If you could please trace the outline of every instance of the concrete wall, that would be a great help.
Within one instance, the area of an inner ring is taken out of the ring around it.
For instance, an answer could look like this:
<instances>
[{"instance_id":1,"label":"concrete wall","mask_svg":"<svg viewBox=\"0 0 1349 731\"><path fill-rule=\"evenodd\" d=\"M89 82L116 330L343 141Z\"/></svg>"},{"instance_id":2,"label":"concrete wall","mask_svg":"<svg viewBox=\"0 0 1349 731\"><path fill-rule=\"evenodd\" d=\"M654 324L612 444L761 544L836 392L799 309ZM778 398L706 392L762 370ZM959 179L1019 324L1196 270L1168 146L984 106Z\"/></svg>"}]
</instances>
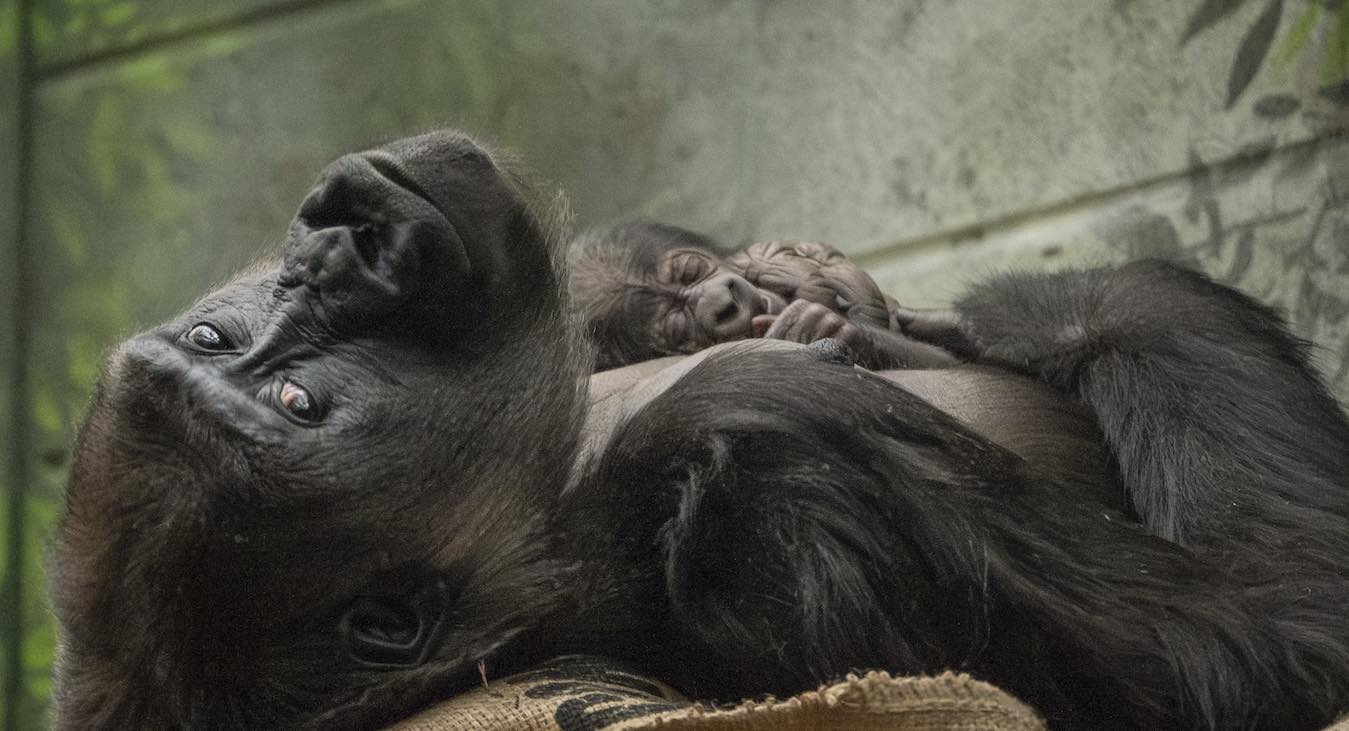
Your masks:
<instances>
[{"instance_id":1,"label":"concrete wall","mask_svg":"<svg viewBox=\"0 0 1349 731\"><path fill-rule=\"evenodd\" d=\"M57 509L70 440L106 345L187 305L205 286L280 242L286 222L321 164L342 152L442 124L467 127L519 152L539 176L568 191L581 226L638 214L691 226L733 241L772 237L821 238L862 259L905 305L941 305L979 274L1011 267L1046 268L1156 253L1189 257L1216 275L1287 309L1300 333L1320 343L1319 363L1341 395L1349 396L1349 7L1343 0L899 0L887 3L729 0L245 0L30 0L31 75L24 80L32 123L22 140L34 163L21 181L6 157L0 168L0 222L20 186L27 196L23 242L0 230L5 262L22 261L27 298L21 310L0 302L0 345L16 327L24 336L22 383L0 395L19 393L25 453L22 533L0 536L4 546L30 545L29 567ZM23 646L4 648L27 659L18 728L31 724L45 697L51 634L36 581L14 582L25 610ZM19 98L17 0L0 2L0 156L19 148L9 102Z\"/></svg>"}]
</instances>

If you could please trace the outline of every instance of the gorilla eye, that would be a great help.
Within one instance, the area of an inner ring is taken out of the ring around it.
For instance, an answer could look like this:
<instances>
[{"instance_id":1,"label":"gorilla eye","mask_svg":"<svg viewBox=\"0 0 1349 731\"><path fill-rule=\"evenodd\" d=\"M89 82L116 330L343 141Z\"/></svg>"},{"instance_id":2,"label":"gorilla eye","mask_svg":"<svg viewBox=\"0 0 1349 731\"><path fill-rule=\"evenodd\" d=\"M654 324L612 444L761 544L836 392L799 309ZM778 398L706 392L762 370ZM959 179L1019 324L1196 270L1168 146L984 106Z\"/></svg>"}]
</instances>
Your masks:
<instances>
[{"instance_id":1,"label":"gorilla eye","mask_svg":"<svg viewBox=\"0 0 1349 731\"><path fill-rule=\"evenodd\" d=\"M191 328L186 335L187 340L195 346L203 350L217 352L230 349L232 345L226 337L216 328L208 324L200 323Z\"/></svg>"},{"instance_id":2,"label":"gorilla eye","mask_svg":"<svg viewBox=\"0 0 1349 731\"><path fill-rule=\"evenodd\" d=\"M707 267L707 262L700 257L695 255L689 255L682 258L675 268L680 283L686 285L692 284L704 277Z\"/></svg>"},{"instance_id":3,"label":"gorilla eye","mask_svg":"<svg viewBox=\"0 0 1349 731\"><path fill-rule=\"evenodd\" d=\"M286 381L282 385L279 396L282 407L293 416L304 421L314 421L320 415L316 400L302 387L290 381Z\"/></svg>"}]
</instances>

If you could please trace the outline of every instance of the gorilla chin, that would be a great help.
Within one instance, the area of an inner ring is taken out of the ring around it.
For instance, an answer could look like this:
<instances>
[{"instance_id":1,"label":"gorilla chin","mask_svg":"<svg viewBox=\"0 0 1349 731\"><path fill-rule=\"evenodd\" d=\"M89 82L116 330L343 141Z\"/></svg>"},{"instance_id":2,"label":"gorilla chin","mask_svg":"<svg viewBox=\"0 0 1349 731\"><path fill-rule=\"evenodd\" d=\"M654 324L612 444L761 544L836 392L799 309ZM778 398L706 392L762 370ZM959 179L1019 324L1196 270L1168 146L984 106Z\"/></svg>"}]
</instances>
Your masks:
<instances>
[{"instance_id":1,"label":"gorilla chin","mask_svg":"<svg viewBox=\"0 0 1349 731\"><path fill-rule=\"evenodd\" d=\"M839 347L733 344L712 348L592 409L589 348L564 300L558 234L548 211L492 150L447 130L342 157L324 170L290 225L282 259L261 261L172 320L122 345L108 357L80 436L49 572L60 630L55 689L57 728L375 728L468 686L481 660L503 675L566 652L605 655L640 666L700 700L798 692L859 667L922 674L958 667L1021 696L1058 728L1316 728L1349 706L1349 425L1278 316L1243 294L1166 263L996 279L973 288L951 314L906 324L906 335L950 347L985 370L1027 381L1088 413L1107 480L1019 454L987 435L1033 430L1072 445L1074 427L1042 422L1004 390L975 388L959 368L932 371L958 386L946 407L851 364Z\"/></svg>"}]
</instances>

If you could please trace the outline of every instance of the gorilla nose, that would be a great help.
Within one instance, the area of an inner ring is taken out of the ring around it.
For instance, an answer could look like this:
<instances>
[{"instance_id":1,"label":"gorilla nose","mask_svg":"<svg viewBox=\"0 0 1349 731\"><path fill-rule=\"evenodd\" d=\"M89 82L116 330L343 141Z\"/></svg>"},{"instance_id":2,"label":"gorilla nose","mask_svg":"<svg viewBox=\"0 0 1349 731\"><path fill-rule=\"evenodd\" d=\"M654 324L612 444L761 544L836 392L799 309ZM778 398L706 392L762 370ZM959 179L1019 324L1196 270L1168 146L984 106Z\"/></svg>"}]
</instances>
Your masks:
<instances>
[{"instance_id":1,"label":"gorilla nose","mask_svg":"<svg viewBox=\"0 0 1349 731\"><path fill-rule=\"evenodd\" d=\"M697 317L704 328L713 333L718 341L730 340L747 337L752 333L751 319L763 308L756 304L754 288L740 276L728 272L713 277L703 283L696 308Z\"/></svg>"}]
</instances>

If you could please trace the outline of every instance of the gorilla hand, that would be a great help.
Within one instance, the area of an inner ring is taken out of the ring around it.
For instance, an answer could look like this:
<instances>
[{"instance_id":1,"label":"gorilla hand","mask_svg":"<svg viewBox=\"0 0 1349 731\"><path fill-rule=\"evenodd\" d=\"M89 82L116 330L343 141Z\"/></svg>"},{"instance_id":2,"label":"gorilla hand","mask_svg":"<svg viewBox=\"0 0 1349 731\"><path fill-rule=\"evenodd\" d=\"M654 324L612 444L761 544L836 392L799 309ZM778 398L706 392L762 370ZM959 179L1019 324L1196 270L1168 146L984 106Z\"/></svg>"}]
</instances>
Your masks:
<instances>
[{"instance_id":1,"label":"gorilla hand","mask_svg":"<svg viewBox=\"0 0 1349 731\"><path fill-rule=\"evenodd\" d=\"M766 241L753 244L729 258L732 264L742 270L746 279L758 286L778 294L788 300L804 300L824 305L857 324L891 330L895 330L895 323L883 293L869 275L840 252L827 244L811 241Z\"/></svg>"},{"instance_id":2,"label":"gorilla hand","mask_svg":"<svg viewBox=\"0 0 1349 731\"><path fill-rule=\"evenodd\" d=\"M929 344L969 359L977 359L985 349L984 344L975 335L969 325L955 309L912 309L897 307L893 309L898 323L899 331L910 338Z\"/></svg>"},{"instance_id":3,"label":"gorilla hand","mask_svg":"<svg viewBox=\"0 0 1349 731\"><path fill-rule=\"evenodd\" d=\"M871 369L902 368L939 368L959 363L959 359L943 348L879 328L856 323L820 303L797 299L779 314L756 316L753 321L756 332L761 332L763 337L808 344L826 338L839 341L856 353L858 364Z\"/></svg>"}]
</instances>

